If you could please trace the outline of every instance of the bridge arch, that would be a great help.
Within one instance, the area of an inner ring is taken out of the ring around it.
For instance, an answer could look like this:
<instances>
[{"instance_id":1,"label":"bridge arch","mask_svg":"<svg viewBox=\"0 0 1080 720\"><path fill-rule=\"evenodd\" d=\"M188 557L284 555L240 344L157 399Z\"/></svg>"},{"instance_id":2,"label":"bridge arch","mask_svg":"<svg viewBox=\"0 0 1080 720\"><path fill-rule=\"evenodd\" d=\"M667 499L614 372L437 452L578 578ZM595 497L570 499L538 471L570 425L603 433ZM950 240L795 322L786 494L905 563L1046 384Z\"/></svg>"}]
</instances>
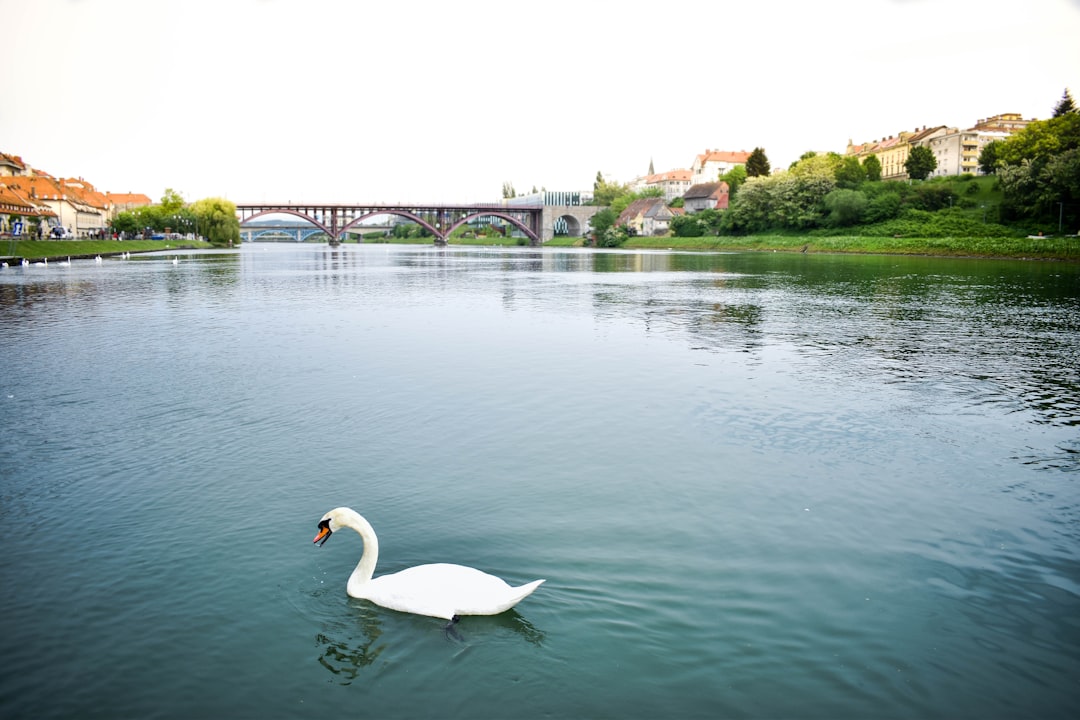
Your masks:
<instances>
[{"instance_id":1,"label":"bridge arch","mask_svg":"<svg viewBox=\"0 0 1080 720\"><path fill-rule=\"evenodd\" d=\"M335 237L333 231L323 224L315 219L301 212L285 208L279 209L271 209L258 212L246 217L242 220L241 225L261 216L279 214L288 214L302 219L311 223L324 232L331 238Z\"/></svg>"},{"instance_id":2,"label":"bridge arch","mask_svg":"<svg viewBox=\"0 0 1080 720\"><path fill-rule=\"evenodd\" d=\"M343 233L357 225L368 218L380 215L393 215L407 219L415 222L429 231L438 239L442 237L440 232L429 223L417 215L406 210L389 208L372 211L355 218L343 226L341 230Z\"/></svg>"},{"instance_id":3,"label":"bridge arch","mask_svg":"<svg viewBox=\"0 0 1080 720\"><path fill-rule=\"evenodd\" d=\"M446 231L445 236L449 237L453 231L467 224L472 220L484 217L498 217L504 220L518 228L528 237L533 244L541 244L540 238L532 229L512 215L496 211L484 211L482 212L475 212L464 217L453 223Z\"/></svg>"}]
</instances>

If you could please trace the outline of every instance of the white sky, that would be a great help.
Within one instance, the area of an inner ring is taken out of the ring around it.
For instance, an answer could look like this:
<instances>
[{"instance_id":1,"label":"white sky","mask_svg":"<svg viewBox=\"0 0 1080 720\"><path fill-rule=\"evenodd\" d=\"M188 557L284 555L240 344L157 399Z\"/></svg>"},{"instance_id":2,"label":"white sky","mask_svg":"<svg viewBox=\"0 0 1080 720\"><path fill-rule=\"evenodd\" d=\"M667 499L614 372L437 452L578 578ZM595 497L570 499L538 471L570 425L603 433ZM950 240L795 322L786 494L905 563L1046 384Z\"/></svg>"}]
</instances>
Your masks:
<instances>
[{"instance_id":1,"label":"white sky","mask_svg":"<svg viewBox=\"0 0 1080 720\"><path fill-rule=\"evenodd\" d=\"M190 200L220 195L236 202L488 201L500 199L503 180L525 193L534 185L552 190L590 189L598 170L621 182L646 172L651 158L657 171L688 167L704 149L765 150L774 168L785 167L806 150L843 152L849 138L861 143L925 125L968 126L1001 111L1046 119L1067 86L1080 103L1080 0L743 0L682 0L675 2L552 0L0 0L0 149L56 176L83 177L105 192L144 192L156 201L169 186Z\"/></svg>"}]
</instances>

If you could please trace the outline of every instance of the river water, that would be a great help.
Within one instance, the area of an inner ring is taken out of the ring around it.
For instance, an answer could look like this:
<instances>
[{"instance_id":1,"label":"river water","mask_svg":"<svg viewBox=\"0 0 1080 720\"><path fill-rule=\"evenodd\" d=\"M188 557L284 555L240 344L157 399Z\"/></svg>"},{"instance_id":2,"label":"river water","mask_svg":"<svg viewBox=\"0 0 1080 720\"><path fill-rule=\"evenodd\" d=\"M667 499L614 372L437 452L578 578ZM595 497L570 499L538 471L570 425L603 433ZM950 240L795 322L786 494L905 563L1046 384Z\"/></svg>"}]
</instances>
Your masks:
<instances>
[{"instance_id":1,"label":"river water","mask_svg":"<svg viewBox=\"0 0 1080 720\"><path fill-rule=\"evenodd\" d=\"M1080 709L1080 267L1074 264L892 257L372 246L246 245L238 252L161 254L0 270L0 716L7 718L377 717L382 718L916 718L1076 717ZM516 583L548 581L510 613L462 619L453 637L439 620L389 611L345 595L345 582L363 549L359 537L343 530L320 548L311 544L322 513L344 504L366 515L380 535L379 573L440 560L472 565Z\"/></svg>"}]
</instances>

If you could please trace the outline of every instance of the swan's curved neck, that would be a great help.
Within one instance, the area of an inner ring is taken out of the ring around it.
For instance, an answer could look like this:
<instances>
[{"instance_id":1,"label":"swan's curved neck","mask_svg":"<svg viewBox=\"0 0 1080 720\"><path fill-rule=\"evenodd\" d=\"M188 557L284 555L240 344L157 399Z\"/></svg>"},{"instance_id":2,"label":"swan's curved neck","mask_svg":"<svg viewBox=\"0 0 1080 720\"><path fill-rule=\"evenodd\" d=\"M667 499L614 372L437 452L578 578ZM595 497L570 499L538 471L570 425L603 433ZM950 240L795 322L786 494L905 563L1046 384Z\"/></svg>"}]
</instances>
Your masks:
<instances>
[{"instance_id":1,"label":"swan's curved neck","mask_svg":"<svg viewBox=\"0 0 1080 720\"><path fill-rule=\"evenodd\" d=\"M377 537L374 530L368 521L355 511L349 511L342 519L343 526L352 528L361 536L363 543L363 552L359 562L348 580L349 588L358 587L367 583L371 580L377 563L379 550Z\"/></svg>"}]
</instances>

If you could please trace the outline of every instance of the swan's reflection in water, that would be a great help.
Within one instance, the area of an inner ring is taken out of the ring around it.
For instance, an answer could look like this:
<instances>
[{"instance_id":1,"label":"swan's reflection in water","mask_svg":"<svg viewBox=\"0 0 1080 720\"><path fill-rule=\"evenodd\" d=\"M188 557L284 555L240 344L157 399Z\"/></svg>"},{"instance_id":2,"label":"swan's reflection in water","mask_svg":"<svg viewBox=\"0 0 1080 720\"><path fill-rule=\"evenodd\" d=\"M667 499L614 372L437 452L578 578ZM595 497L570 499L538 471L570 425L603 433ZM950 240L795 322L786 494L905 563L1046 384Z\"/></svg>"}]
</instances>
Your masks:
<instances>
[{"instance_id":1,"label":"swan's reflection in water","mask_svg":"<svg viewBox=\"0 0 1080 720\"><path fill-rule=\"evenodd\" d=\"M389 620L386 614L415 621L399 625L419 633L444 633L441 620L403 614L381 608L369 602L349 598L348 603L349 616L326 624L315 637L316 644L320 649L319 663L334 675L338 684L348 685L358 678L363 670L374 665L390 646L384 635L383 624ZM516 634L529 643L538 647L543 645L545 635L517 611L512 609L496 616L467 616L454 626L455 634L445 633L446 642L456 657L472 646L494 638L504 638Z\"/></svg>"}]
</instances>

